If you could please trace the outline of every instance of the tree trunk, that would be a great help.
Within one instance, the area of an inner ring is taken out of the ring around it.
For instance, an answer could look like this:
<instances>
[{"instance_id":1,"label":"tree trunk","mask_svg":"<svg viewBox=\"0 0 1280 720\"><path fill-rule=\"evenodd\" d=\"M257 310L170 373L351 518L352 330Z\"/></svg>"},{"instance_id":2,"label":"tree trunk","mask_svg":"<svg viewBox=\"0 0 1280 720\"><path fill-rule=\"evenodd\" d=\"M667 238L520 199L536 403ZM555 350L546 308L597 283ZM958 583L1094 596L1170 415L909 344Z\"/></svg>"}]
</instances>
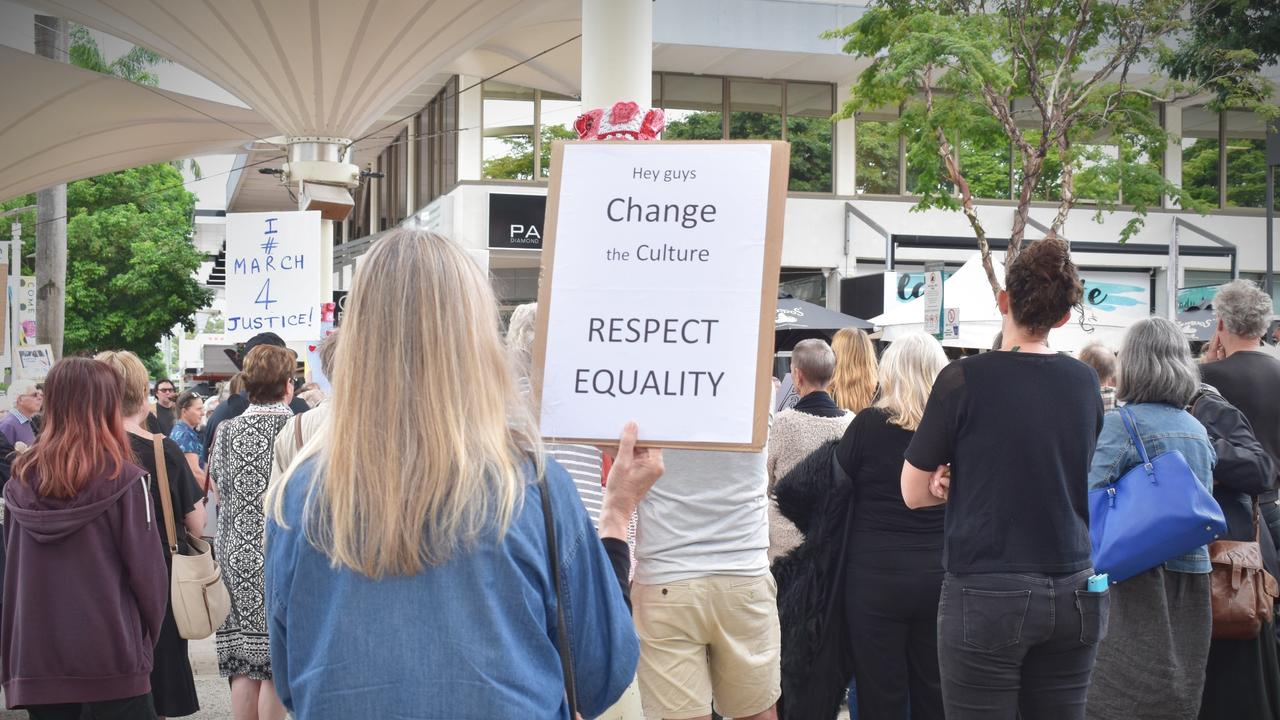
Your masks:
<instances>
[{"instance_id":1,"label":"tree trunk","mask_svg":"<svg viewBox=\"0 0 1280 720\"><path fill-rule=\"evenodd\" d=\"M63 349L67 261L66 184L62 184L37 192L36 261L37 306L37 342L51 346L55 358L61 358ZM59 62L67 62L69 27L64 19L36 14L34 23L36 53Z\"/></svg>"}]
</instances>

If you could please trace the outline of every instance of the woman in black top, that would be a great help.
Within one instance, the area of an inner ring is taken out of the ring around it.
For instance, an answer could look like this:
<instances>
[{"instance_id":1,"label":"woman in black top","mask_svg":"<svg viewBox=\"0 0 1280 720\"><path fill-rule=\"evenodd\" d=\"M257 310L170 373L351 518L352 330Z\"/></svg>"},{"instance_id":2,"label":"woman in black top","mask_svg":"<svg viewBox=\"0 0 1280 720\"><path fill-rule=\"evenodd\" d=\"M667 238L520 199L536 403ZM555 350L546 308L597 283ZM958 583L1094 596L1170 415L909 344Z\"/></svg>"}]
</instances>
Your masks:
<instances>
[{"instance_id":1,"label":"woman in black top","mask_svg":"<svg viewBox=\"0 0 1280 720\"><path fill-rule=\"evenodd\" d=\"M1048 348L1049 330L1065 325L1082 296L1082 285L1065 243L1055 238L1033 242L1010 264L997 302L1004 317L1002 350L968 358L948 366L938 377L920 425L907 450L901 478L902 495L908 507L921 508L947 503L943 560L946 573L939 606L939 658L943 699L948 720L1033 718L1043 720L1082 718L1098 640L1106 632L1107 594L1087 592L1087 580L1092 573L1087 494L1090 466L1103 414L1096 373L1085 364Z\"/></svg>"},{"instance_id":2,"label":"woman in black top","mask_svg":"<svg viewBox=\"0 0 1280 720\"><path fill-rule=\"evenodd\" d=\"M939 682L937 647L937 609L943 574L940 561L943 539L943 508L910 511L903 502L900 483L901 461L922 415L933 381L948 361L936 339L921 333L895 340L881 358L881 400L857 414L835 452L853 487L852 515L848 530L845 604L857 689L857 717L867 720L907 717L908 697L912 719L944 718Z\"/></svg>"},{"instance_id":3,"label":"woman in black top","mask_svg":"<svg viewBox=\"0 0 1280 720\"><path fill-rule=\"evenodd\" d=\"M112 367L121 378L124 425L136 463L147 471L150 478L150 490L158 542L163 546L166 564L172 573L172 560L169 554L154 446L154 436L145 426L148 410L146 399L149 384L147 371L135 354L125 351L99 353L96 359ZM162 718L187 716L198 712L199 706L188 650L188 641L180 636L170 602L156 642L151 680L151 695L156 715ZM188 531L198 536L204 525L204 493L198 485L180 448L171 440L160 436L173 510L180 553L187 551L186 536Z\"/></svg>"}]
</instances>

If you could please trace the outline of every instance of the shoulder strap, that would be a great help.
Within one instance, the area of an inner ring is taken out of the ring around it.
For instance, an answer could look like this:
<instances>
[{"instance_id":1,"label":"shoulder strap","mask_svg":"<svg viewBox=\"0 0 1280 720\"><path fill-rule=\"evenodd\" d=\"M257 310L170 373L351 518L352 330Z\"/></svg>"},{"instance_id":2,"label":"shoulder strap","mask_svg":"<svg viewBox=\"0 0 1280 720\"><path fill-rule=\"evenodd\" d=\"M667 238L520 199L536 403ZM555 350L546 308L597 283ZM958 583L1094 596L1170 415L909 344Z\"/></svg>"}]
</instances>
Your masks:
<instances>
[{"instance_id":1,"label":"shoulder strap","mask_svg":"<svg viewBox=\"0 0 1280 720\"><path fill-rule=\"evenodd\" d=\"M576 718L578 714L575 677L573 672L570 640L566 621L557 543L549 489L544 473L538 480L548 544L549 564L557 601L557 622L558 646L562 667L566 694L571 718Z\"/></svg>"},{"instance_id":2,"label":"shoulder strap","mask_svg":"<svg viewBox=\"0 0 1280 720\"><path fill-rule=\"evenodd\" d=\"M1146 449L1139 435L1136 430L1136 420L1132 415L1132 411L1127 407L1122 407L1119 411L1127 431L1131 439L1134 443L1139 453L1143 464L1147 466L1151 465Z\"/></svg>"},{"instance_id":3,"label":"shoulder strap","mask_svg":"<svg viewBox=\"0 0 1280 720\"><path fill-rule=\"evenodd\" d=\"M164 435L156 434L152 436L158 484L158 490L164 515L168 548L171 555L176 555L178 550L174 517L166 465L163 448Z\"/></svg>"},{"instance_id":4,"label":"shoulder strap","mask_svg":"<svg viewBox=\"0 0 1280 720\"><path fill-rule=\"evenodd\" d=\"M293 417L294 427L295 448L300 450L304 446L304 441L301 415L297 415Z\"/></svg>"}]
</instances>

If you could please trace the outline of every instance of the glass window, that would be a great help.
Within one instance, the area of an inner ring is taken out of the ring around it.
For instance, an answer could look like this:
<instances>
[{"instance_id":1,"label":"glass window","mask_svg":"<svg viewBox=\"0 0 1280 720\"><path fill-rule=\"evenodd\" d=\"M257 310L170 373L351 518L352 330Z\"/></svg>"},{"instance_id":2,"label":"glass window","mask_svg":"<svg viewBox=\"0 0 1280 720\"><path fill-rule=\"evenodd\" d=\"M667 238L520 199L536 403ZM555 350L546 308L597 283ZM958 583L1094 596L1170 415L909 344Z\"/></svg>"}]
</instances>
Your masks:
<instances>
[{"instance_id":1,"label":"glass window","mask_svg":"<svg viewBox=\"0 0 1280 720\"><path fill-rule=\"evenodd\" d=\"M882 115L868 115L858 115L855 127L855 150L856 194L899 195L900 164L900 144L891 119Z\"/></svg>"},{"instance_id":2,"label":"glass window","mask_svg":"<svg viewBox=\"0 0 1280 720\"><path fill-rule=\"evenodd\" d=\"M1218 116L1203 106L1193 106L1182 109L1182 189L1194 198L1215 207L1219 206L1219 163Z\"/></svg>"},{"instance_id":3,"label":"glass window","mask_svg":"<svg viewBox=\"0 0 1280 720\"><path fill-rule=\"evenodd\" d=\"M1229 111L1225 113L1226 147L1226 203L1228 207L1242 207L1261 208L1265 207L1266 159L1266 139L1265 124L1255 113L1244 111Z\"/></svg>"},{"instance_id":4,"label":"glass window","mask_svg":"<svg viewBox=\"0 0 1280 720\"><path fill-rule=\"evenodd\" d=\"M666 129L662 135L665 140L718 140L723 138L722 120L723 116L723 81L717 77L707 77L666 74L662 76L662 105L666 119Z\"/></svg>"},{"instance_id":5,"label":"glass window","mask_svg":"<svg viewBox=\"0 0 1280 720\"><path fill-rule=\"evenodd\" d=\"M833 139L831 115L834 111L834 87L829 84L791 82L787 84L787 138L791 145L789 190L801 192L831 192L833 188L832 181Z\"/></svg>"},{"instance_id":6,"label":"glass window","mask_svg":"<svg viewBox=\"0 0 1280 720\"><path fill-rule=\"evenodd\" d=\"M729 139L782 139L782 104L783 86L779 83L737 80L731 80L729 92L730 96L730 113L728 133Z\"/></svg>"},{"instance_id":7,"label":"glass window","mask_svg":"<svg viewBox=\"0 0 1280 720\"><path fill-rule=\"evenodd\" d=\"M582 110L581 101L570 97L544 91L540 95L539 103L540 137L540 176L546 178L550 173L550 161L553 143L557 140L576 140L578 136L574 124Z\"/></svg>"},{"instance_id":8,"label":"glass window","mask_svg":"<svg viewBox=\"0 0 1280 720\"><path fill-rule=\"evenodd\" d=\"M483 177L489 179L532 180L535 176L533 140L536 94L534 90L497 82L486 82L483 87Z\"/></svg>"}]
</instances>

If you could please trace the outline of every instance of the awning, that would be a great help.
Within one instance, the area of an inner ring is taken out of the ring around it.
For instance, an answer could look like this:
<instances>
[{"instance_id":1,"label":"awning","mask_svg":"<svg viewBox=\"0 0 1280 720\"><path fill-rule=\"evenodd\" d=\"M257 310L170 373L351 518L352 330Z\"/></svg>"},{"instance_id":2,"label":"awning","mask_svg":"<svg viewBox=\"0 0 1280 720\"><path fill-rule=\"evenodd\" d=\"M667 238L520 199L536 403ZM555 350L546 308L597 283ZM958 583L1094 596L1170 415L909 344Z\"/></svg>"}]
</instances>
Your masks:
<instances>
[{"instance_id":1,"label":"awning","mask_svg":"<svg viewBox=\"0 0 1280 720\"><path fill-rule=\"evenodd\" d=\"M0 201L19 196L50 186L125 168L207 154L234 152L257 137L276 133L255 111L134 84L121 79L66 64L0 45L0 75L6 78L4 102L0 103Z\"/></svg>"}]
</instances>

